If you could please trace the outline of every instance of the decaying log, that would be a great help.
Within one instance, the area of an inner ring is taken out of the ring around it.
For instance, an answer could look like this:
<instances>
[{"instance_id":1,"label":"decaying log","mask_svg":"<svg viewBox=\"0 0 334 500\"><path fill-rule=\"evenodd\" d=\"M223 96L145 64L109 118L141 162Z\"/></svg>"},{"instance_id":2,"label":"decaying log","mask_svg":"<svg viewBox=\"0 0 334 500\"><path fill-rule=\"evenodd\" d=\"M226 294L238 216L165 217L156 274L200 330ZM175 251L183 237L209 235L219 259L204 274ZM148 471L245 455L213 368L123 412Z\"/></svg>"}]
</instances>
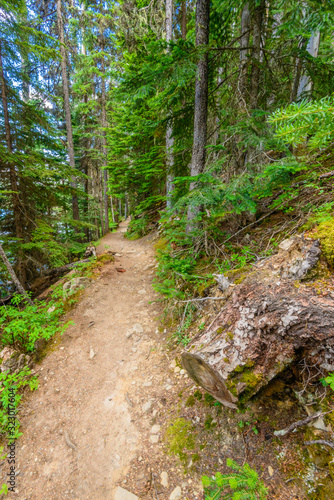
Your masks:
<instances>
[{"instance_id":1,"label":"decaying log","mask_svg":"<svg viewBox=\"0 0 334 500\"><path fill-rule=\"evenodd\" d=\"M318 262L320 255L320 247L317 241L295 237L281 243L279 253L257 264L247 276L241 284L230 286L226 293L226 301L217 317L207 330L195 337L182 355L182 364L192 379L218 400L230 407L235 407L237 402L247 400L292 363L306 356L312 363L317 362L326 366L334 363L334 296L330 291L330 284L334 285L333 278L323 281L300 281Z\"/></svg>"},{"instance_id":2,"label":"decaying log","mask_svg":"<svg viewBox=\"0 0 334 500\"><path fill-rule=\"evenodd\" d=\"M60 267L49 270L43 273L46 277L47 276L61 275L67 272L71 269L77 266L77 265L85 263L91 261L89 260L91 259L87 258L85 259L81 259L83 260L73 262Z\"/></svg>"}]
</instances>

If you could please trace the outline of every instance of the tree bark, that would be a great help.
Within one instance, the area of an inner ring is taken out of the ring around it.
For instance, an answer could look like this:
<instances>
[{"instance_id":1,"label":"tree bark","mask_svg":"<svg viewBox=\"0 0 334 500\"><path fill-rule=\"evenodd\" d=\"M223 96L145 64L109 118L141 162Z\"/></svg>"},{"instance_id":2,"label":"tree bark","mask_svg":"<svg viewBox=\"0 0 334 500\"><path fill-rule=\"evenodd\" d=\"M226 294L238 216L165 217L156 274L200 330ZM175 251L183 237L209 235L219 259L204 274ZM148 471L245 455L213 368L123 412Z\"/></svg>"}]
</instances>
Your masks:
<instances>
[{"instance_id":1,"label":"tree bark","mask_svg":"<svg viewBox=\"0 0 334 500\"><path fill-rule=\"evenodd\" d=\"M8 161L9 175L12 194L15 235L19 243L23 241L23 226L21 212L21 205L19 195L19 191L15 166L12 161ZM0 43L0 73L2 101L4 114L5 136L6 138L7 148L10 154L12 154L13 150L9 117L6 82L3 69L1 42ZM24 256L22 250L18 250L18 261L17 265L19 278L24 286L26 282L26 270L23 262L24 260Z\"/></svg>"},{"instance_id":2,"label":"tree bark","mask_svg":"<svg viewBox=\"0 0 334 500\"><path fill-rule=\"evenodd\" d=\"M64 100L64 106L66 126L69 161L70 168L75 169L75 162L73 138L73 134L71 116L71 112L69 94L69 89L67 73L67 59L63 25L61 4L61 0L57 0L57 14L58 32L60 44L61 62L62 83ZM74 220L79 220L79 212L78 199L77 195L73 192L72 197L72 215ZM77 188L77 184L75 176L72 174L71 186L74 192ZM75 231L79 231L77 227Z\"/></svg>"},{"instance_id":3,"label":"tree bark","mask_svg":"<svg viewBox=\"0 0 334 500\"><path fill-rule=\"evenodd\" d=\"M253 24L253 39L252 62L251 87L250 92L250 109L256 109L258 105L259 84L260 74L261 50L261 38L262 32L263 18L265 10L265 2L266 1L262 0L258 6L254 8L252 16Z\"/></svg>"},{"instance_id":4,"label":"tree bark","mask_svg":"<svg viewBox=\"0 0 334 500\"><path fill-rule=\"evenodd\" d=\"M103 27L101 24L101 46L102 52L101 67L102 71L101 86L101 108L102 130L102 138L103 160L103 188L104 210L104 228L103 233L107 234L109 231L108 188L107 158L107 141L106 130L107 126L106 99L106 89L105 72L104 47L104 38Z\"/></svg>"},{"instance_id":5,"label":"tree bark","mask_svg":"<svg viewBox=\"0 0 334 500\"><path fill-rule=\"evenodd\" d=\"M15 273L13 268L10 263L5 253L1 244L0 242L0 255L7 269L7 270L11 277L15 285L18 292L25 297L25 298L30 305L34 305L32 301L21 284Z\"/></svg>"},{"instance_id":6,"label":"tree bark","mask_svg":"<svg viewBox=\"0 0 334 500\"><path fill-rule=\"evenodd\" d=\"M187 5L186 0L183 0L181 4L181 35L183 40L186 40L187 30Z\"/></svg>"},{"instance_id":7,"label":"tree bark","mask_svg":"<svg viewBox=\"0 0 334 500\"><path fill-rule=\"evenodd\" d=\"M312 88L312 80L309 74L305 73L305 74L301 76L299 83L297 94L297 101L301 99L305 93L309 93ZM317 58L318 54L320 42L320 32L315 32L310 38L308 42L306 50L312 57Z\"/></svg>"},{"instance_id":8,"label":"tree bark","mask_svg":"<svg viewBox=\"0 0 334 500\"><path fill-rule=\"evenodd\" d=\"M194 129L191 168L190 176L194 177L203 172L205 167L206 153L206 149L208 104L208 55L206 51L200 58L197 65L197 72L195 84L194 124ZM200 47L207 48L209 41L210 0L197 0L196 5L196 47ZM188 232L191 228L191 222L200 211L200 207L195 208L189 207L188 212ZM195 188L196 182L190 183L190 191Z\"/></svg>"},{"instance_id":9,"label":"tree bark","mask_svg":"<svg viewBox=\"0 0 334 500\"><path fill-rule=\"evenodd\" d=\"M246 107L246 99L247 79L248 57L248 49L250 36L251 20L250 15L249 2L245 4L245 5L242 11L241 18L241 32L240 45L239 68L239 77L238 88L240 95L239 101L241 110Z\"/></svg>"},{"instance_id":10,"label":"tree bark","mask_svg":"<svg viewBox=\"0 0 334 500\"><path fill-rule=\"evenodd\" d=\"M317 241L305 241L300 236L285 241L278 254L258 265L241 284L231 287L226 293L226 303L208 329L196 337L182 355L182 363L192 379L218 400L227 406L234 407L237 401L244 402L257 392L284 369L304 358L312 365L316 363L324 369L332 369L334 362L334 299L324 287L321 294L316 284L299 282L296 287L296 279L302 279L317 264L321 252Z\"/></svg>"},{"instance_id":11,"label":"tree bark","mask_svg":"<svg viewBox=\"0 0 334 500\"><path fill-rule=\"evenodd\" d=\"M167 208L171 208L171 196L173 188L173 169L174 165L173 144L174 144L173 131L172 125L168 123L166 133L166 169L167 173L166 186L166 198ZM166 0L166 41L168 45L171 42L173 37L172 25L173 17L173 0Z\"/></svg>"}]
</instances>

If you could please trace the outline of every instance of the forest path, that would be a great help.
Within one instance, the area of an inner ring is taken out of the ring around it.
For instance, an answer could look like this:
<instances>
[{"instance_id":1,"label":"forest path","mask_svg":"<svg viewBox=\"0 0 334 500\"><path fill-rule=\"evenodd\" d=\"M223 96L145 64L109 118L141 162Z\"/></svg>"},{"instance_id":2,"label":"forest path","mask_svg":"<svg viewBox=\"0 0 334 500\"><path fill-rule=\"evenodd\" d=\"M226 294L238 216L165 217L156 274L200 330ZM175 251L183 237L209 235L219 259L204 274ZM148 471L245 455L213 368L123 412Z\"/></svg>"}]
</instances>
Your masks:
<instances>
[{"instance_id":1,"label":"forest path","mask_svg":"<svg viewBox=\"0 0 334 500\"><path fill-rule=\"evenodd\" d=\"M134 241L125 240L126 223L122 223L118 231L103 238L98 253L105 251L105 244L111 250L120 254L114 261L105 265L98 279L86 288L78 304L67 316L76 323L67 329L60 343L37 367L40 381L39 389L26 398L21 414L22 436L17 443L16 455L19 472L16 483L18 493L9 497L23 499L46 500L74 498L79 499L114 499L115 483L128 471L131 460L137 455L147 452L152 453L153 442L157 443L158 437L152 439L152 411L154 418L153 400L157 401L164 391L152 370L160 370L159 379L165 380L165 375L158 366L165 357L159 350L157 329L160 306L153 302L158 297L151 285L154 274L154 251L150 237ZM135 324L140 324L144 332L127 338L127 333ZM120 273L115 270L120 266L127 271ZM134 411L140 424L140 429L134 420Z\"/></svg>"}]
</instances>

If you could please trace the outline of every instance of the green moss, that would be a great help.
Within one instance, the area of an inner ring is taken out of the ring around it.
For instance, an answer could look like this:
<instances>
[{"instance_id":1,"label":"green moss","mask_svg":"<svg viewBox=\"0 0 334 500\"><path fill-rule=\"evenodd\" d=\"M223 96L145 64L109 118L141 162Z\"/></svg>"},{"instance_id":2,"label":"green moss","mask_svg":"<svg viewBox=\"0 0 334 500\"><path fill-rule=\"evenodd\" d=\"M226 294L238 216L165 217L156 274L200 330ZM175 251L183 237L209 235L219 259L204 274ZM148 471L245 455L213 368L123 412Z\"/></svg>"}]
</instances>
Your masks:
<instances>
[{"instance_id":1,"label":"green moss","mask_svg":"<svg viewBox=\"0 0 334 500\"><path fill-rule=\"evenodd\" d=\"M195 447L196 439L197 435L193 426L190 422L185 419L181 417L172 422L167 429L165 436L169 453L176 455L180 458L181 462L185 464L188 458L188 451L193 450Z\"/></svg>"},{"instance_id":2,"label":"green moss","mask_svg":"<svg viewBox=\"0 0 334 500\"><path fill-rule=\"evenodd\" d=\"M167 248L168 242L166 238L163 238L159 240L154 244L154 247L156 251L161 250L166 250Z\"/></svg>"},{"instance_id":3,"label":"green moss","mask_svg":"<svg viewBox=\"0 0 334 500\"><path fill-rule=\"evenodd\" d=\"M221 327L217 329L216 334L220 335L221 334L223 333L224 329Z\"/></svg>"},{"instance_id":4,"label":"green moss","mask_svg":"<svg viewBox=\"0 0 334 500\"><path fill-rule=\"evenodd\" d=\"M203 396L203 394L198 390L197 389L194 393L194 397L199 401L201 401L201 400Z\"/></svg>"},{"instance_id":5,"label":"green moss","mask_svg":"<svg viewBox=\"0 0 334 500\"><path fill-rule=\"evenodd\" d=\"M260 373L256 374L248 370L244 372L241 377L241 381L247 384L247 387L251 388L255 388L262 379L263 377L262 373Z\"/></svg>"},{"instance_id":6,"label":"green moss","mask_svg":"<svg viewBox=\"0 0 334 500\"><path fill-rule=\"evenodd\" d=\"M315 237L319 238L321 246L322 252L330 266L334 268L334 217L331 220L323 222L319 225L314 235Z\"/></svg>"},{"instance_id":7,"label":"green moss","mask_svg":"<svg viewBox=\"0 0 334 500\"><path fill-rule=\"evenodd\" d=\"M189 396L185 404L188 407L193 407L195 404L196 400L194 396Z\"/></svg>"},{"instance_id":8,"label":"green moss","mask_svg":"<svg viewBox=\"0 0 334 500\"><path fill-rule=\"evenodd\" d=\"M229 341L229 340L232 341L234 336L232 332L227 332L226 335L226 340Z\"/></svg>"},{"instance_id":9,"label":"green moss","mask_svg":"<svg viewBox=\"0 0 334 500\"><path fill-rule=\"evenodd\" d=\"M213 422L213 417L210 415L208 415L205 420L204 424L204 428L209 431L210 430L212 430L215 426L216 428L217 423L215 422Z\"/></svg>"},{"instance_id":10,"label":"green moss","mask_svg":"<svg viewBox=\"0 0 334 500\"><path fill-rule=\"evenodd\" d=\"M229 359L230 358L226 357L222 360L226 363L229 363Z\"/></svg>"}]
</instances>

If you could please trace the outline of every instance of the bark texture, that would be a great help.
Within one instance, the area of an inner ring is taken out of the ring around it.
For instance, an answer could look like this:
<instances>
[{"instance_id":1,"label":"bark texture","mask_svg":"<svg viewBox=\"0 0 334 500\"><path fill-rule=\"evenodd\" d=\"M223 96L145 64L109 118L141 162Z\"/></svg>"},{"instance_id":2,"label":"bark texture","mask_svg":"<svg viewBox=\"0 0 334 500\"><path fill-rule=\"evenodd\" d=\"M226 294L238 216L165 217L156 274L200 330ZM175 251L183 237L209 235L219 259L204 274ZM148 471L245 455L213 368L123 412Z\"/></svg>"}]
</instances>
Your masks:
<instances>
[{"instance_id":1,"label":"bark texture","mask_svg":"<svg viewBox=\"0 0 334 500\"><path fill-rule=\"evenodd\" d=\"M66 126L69 163L71 168L75 170L75 162L71 116L69 93L69 88L67 72L67 63L66 50L62 17L61 0L57 0L57 16L58 32L60 44L61 62L62 84L64 100L64 106ZM79 220L79 208L77 195L73 192L72 199L73 220ZM76 179L73 174L71 184L74 191L77 187Z\"/></svg>"},{"instance_id":2,"label":"bark texture","mask_svg":"<svg viewBox=\"0 0 334 500\"><path fill-rule=\"evenodd\" d=\"M9 169L9 176L12 193L13 210L15 229L15 235L19 242L24 242L23 228L22 213L23 212L19 196L19 192L17 175L14 163L11 160L8 165ZM13 150L9 117L6 81L3 68L1 45L0 41L0 84L4 116L5 134L8 152L13 154ZM26 267L24 263L24 256L22 250L18 250L18 260L17 264L18 276L21 284L25 285L26 281Z\"/></svg>"},{"instance_id":3,"label":"bark texture","mask_svg":"<svg viewBox=\"0 0 334 500\"><path fill-rule=\"evenodd\" d=\"M259 264L241 284L228 288L226 303L214 321L206 331L195 338L182 355L182 363L192 379L225 405L234 408L237 401L245 401L258 391L287 367L305 357L326 369L334 363L334 294L328 293L328 287L308 282L295 282L304 277L317 264L320 254L319 243L296 237L282 243L279 254Z\"/></svg>"},{"instance_id":4,"label":"bark texture","mask_svg":"<svg viewBox=\"0 0 334 500\"><path fill-rule=\"evenodd\" d=\"M254 8L252 17L253 21L253 40L252 63L251 85L250 94L250 109L256 109L258 104L260 73L261 51L261 38L262 34L263 20L265 9L265 1L262 0L259 5Z\"/></svg>"},{"instance_id":5,"label":"bark texture","mask_svg":"<svg viewBox=\"0 0 334 500\"><path fill-rule=\"evenodd\" d=\"M173 187L173 173L174 165L173 144L174 146L173 129L170 123L169 125L168 123L166 133L166 167L167 173L166 186L167 208L171 207L171 195ZM173 19L173 0L166 0L166 41L168 45L171 42L173 37L173 27L172 23Z\"/></svg>"},{"instance_id":6,"label":"bark texture","mask_svg":"<svg viewBox=\"0 0 334 500\"><path fill-rule=\"evenodd\" d=\"M197 72L195 86L194 121L194 129L192 155L191 170L190 176L195 177L204 171L206 156L207 123L208 109L208 55L206 50L201 56L197 65ZM196 47L201 47L205 50L209 42L209 30L210 4L210 0L197 0L196 5ZM188 210L188 221L190 221L195 217L199 210L191 209ZM195 188L196 182L190 184L190 191Z\"/></svg>"}]
</instances>

